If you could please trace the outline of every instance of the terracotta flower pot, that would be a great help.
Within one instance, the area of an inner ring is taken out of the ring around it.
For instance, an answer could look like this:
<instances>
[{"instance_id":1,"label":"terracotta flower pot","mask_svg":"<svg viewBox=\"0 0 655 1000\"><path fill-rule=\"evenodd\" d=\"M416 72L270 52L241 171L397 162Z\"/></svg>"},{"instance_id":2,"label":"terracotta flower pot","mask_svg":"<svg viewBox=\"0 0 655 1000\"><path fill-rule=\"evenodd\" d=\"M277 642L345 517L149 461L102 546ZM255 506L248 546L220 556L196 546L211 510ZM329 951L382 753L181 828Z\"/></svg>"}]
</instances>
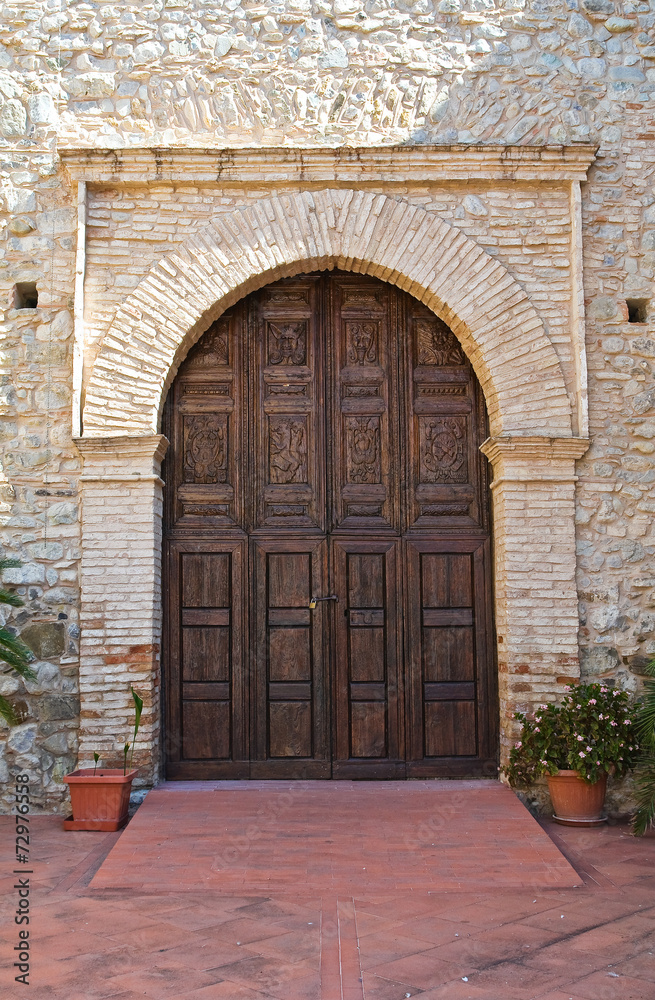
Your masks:
<instances>
[{"instance_id":1,"label":"terracotta flower pot","mask_svg":"<svg viewBox=\"0 0 655 1000\"><path fill-rule=\"evenodd\" d=\"M69 785L73 815L72 818L64 821L64 830L84 830L115 831L120 829L127 823L130 793L132 782L137 773L137 769L130 770L125 775L122 768L97 768L95 774L93 768L75 770L62 780Z\"/></svg>"},{"instance_id":2,"label":"terracotta flower pot","mask_svg":"<svg viewBox=\"0 0 655 1000\"><path fill-rule=\"evenodd\" d=\"M607 817L603 814L607 777L606 773L594 784L587 783L575 770L561 770L555 775L547 775L547 781L554 812L553 819L559 823L571 826L599 826L606 822Z\"/></svg>"}]
</instances>

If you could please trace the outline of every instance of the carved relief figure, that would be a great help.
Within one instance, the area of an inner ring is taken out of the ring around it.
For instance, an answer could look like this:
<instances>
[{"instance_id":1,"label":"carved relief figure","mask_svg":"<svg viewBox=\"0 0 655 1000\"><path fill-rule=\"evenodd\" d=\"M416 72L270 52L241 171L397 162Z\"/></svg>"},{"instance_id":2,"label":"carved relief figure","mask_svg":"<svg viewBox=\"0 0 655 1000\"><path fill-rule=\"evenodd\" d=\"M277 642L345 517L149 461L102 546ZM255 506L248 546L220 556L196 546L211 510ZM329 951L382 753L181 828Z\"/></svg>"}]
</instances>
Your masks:
<instances>
[{"instance_id":1,"label":"carved relief figure","mask_svg":"<svg viewBox=\"0 0 655 1000\"><path fill-rule=\"evenodd\" d=\"M220 366L225 366L229 364L229 352L228 348L229 332L229 321L221 319L214 323L190 352L185 362L185 369L201 369Z\"/></svg>"},{"instance_id":2,"label":"carved relief figure","mask_svg":"<svg viewBox=\"0 0 655 1000\"><path fill-rule=\"evenodd\" d=\"M301 417L278 416L270 418L269 435L270 482L278 484L299 483L307 483L307 435L305 419Z\"/></svg>"},{"instance_id":3,"label":"carved relief figure","mask_svg":"<svg viewBox=\"0 0 655 1000\"><path fill-rule=\"evenodd\" d=\"M196 414L185 416L183 425L184 433L184 483L211 484L227 481L227 414Z\"/></svg>"},{"instance_id":4,"label":"carved relief figure","mask_svg":"<svg viewBox=\"0 0 655 1000\"><path fill-rule=\"evenodd\" d=\"M291 365L295 366L304 365L306 361L306 323L303 321L279 325L268 322L268 364L273 365Z\"/></svg>"},{"instance_id":5,"label":"carved relief figure","mask_svg":"<svg viewBox=\"0 0 655 1000\"><path fill-rule=\"evenodd\" d=\"M349 417L346 423L347 439L347 480L352 483L379 483L381 479L379 457L379 421L377 417Z\"/></svg>"},{"instance_id":6,"label":"carved relief figure","mask_svg":"<svg viewBox=\"0 0 655 1000\"><path fill-rule=\"evenodd\" d=\"M377 357L376 343L377 323L373 322L346 322L346 329L347 343L348 347L347 352L348 362L352 364L365 365L375 364Z\"/></svg>"},{"instance_id":7,"label":"carved relief figure","mask_svg":"<svg viewBox=\"0 0 655 1000\"><path fill-rule=\"evenodd\" d=\"M463 365L466 359L458 342L450 330L439 319L433 320L415 320L415 330L417 349L417 364L422 365Z\"/></svg>"},{"instance_id":8,"label":"carved relief figure","mask_svg":"<svg viewBox=\"0 0 655 1000\"><path fill-rule=\"evenodd\" d=\"M420 422L420 481L426 483L467 483L468 477L466 451L466 430L465 417L459 416L422 418Z\"/></svg>"}]
</instances>

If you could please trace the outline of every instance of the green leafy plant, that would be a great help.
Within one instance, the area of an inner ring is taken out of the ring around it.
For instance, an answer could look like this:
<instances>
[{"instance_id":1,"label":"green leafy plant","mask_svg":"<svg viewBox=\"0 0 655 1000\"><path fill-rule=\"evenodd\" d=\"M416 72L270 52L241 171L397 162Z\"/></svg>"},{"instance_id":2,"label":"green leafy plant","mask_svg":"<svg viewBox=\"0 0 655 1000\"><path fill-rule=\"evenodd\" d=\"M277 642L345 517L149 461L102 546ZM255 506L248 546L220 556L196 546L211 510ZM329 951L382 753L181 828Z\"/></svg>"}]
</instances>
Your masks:
<instances>
[{"instance_id":1,"label":"green leafy plant","mask_svg":"<svg viewBox=\"0 0 655 1000\"><path fill-rule=\"evenodd\" d=\"M132 763L135 743L140 723L143 706L143 701L132 687L131 692L135 707L135 722L134 731L131 742L126 742L124 746L124 775L127 771L127 763L128 751L130 754L130 760L129 767L132 768Z\"/></svg>"},{"instance_id":2,"label":"green leafy plant","mask_svg":"<svg viewBox=\"0 0 655 1000\"><path fill-rule=\"evenodd\" d=\"M528 785L544 774L555 774L562 769L574 770L585 780L593 784L603 773L624 774L633 766L638 752L637 736L634 723L635 711L626 692L599 684L583 684L570 689L560 705L543 705L530 715L518 712L513 717L522 723L522 731L510 754L510 762L506 772L512 784Z\"/></svg>"},{"instance_id":3,"label":"green leafy plant","mask_svg":"<svg viewBox=\"0 0 655 1000\"><path fill-rule=\"evenodd\" d=\"M633 833L637 836L642 836L650 827L655 826L655 658L646 667L648 678L645 682L643 700L637 711L635 722L635 730L640 742L641 751L637 761L635 773L635 794L637 809L632 819Z\"/></svg>"},{"instance_id":4,"label":"green leafy plant","mask_svg":"<svg viewBox=\"0 0 655 1000\"><path fill-rule=\"evenodd\" d=\"M1 626L0 631L0 663L6 664L5 668L0 671L5 674L13 672L17 674L25 680L36 680L36 676L29 664L34 658L31 650L20 641L7 626ZM12 705L4 696L0 696L0 716L11 726L17 725L21 721ZM19 607L24 605L24 601L15 593L0 586L0 603L12 607ZM0 559L0 572L10 568L17 568L21 566L21 561L14 559Z\"/></svg>"},{"instance_id":5,"label":"green leafy plant","mask_svg":"<svg viewBox=\"0 0 655 1000\"><path fill-rule=\"evenodd\" d=\"M127 772L128 766L128 753L129 755L129 767L131 770L133 758L134 747L139 728L143 707L143 700L131 686L131 692L135 708L135 722L132 740L125 743L123 747L123 770L124 776ZM93 755L94 761L94 775L95 777L98 762L100 758L98 753L94 751Z\"/></svg>"}]
</instances>

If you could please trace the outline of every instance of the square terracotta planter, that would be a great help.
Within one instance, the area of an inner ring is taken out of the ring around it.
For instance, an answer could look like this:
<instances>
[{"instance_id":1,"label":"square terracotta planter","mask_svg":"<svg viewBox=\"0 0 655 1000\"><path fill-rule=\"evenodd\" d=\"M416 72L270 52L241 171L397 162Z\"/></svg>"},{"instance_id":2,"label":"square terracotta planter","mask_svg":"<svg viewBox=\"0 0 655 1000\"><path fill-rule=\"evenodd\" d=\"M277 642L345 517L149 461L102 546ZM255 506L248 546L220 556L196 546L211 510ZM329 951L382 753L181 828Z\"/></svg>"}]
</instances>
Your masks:
<instances>
[{"instance_id":1,"label":"square terracotta planter","mask_svg":"<svg viewBox=\"0 0 655 1000\"><path fill-rule=\"evenodd\" d=\"M64 777L63 781L69 785L73 815L70 819L64 821L64 830L117 831L127 823L129 803L132 782L137 773L137 769L130 770L125 775L122 768L99 768L94 772L93 768L77 770Z\"/></svg>"}]
</instances>

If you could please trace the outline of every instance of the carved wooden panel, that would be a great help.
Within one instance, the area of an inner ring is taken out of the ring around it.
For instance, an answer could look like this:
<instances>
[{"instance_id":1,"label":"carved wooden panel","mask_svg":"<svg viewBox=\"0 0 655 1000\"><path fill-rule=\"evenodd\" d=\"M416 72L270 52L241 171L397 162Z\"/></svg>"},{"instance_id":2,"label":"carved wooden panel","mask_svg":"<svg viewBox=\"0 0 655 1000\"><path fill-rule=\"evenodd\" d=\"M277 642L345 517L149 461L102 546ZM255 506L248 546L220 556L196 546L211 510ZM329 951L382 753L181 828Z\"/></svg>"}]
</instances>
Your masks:
<instances>
[{"instance_id":1,"label":"carved wooden panel","mask_svg":"<svg viewBox=\"0 0 655 1000\"><path fill-rule=\"evenodd\" d=\"M467 456L468 448L466 416L448 415L439 417L419 417L420 483L466 483L468 479L468 471Z\"/></svg>"},{"instance_id":2,"label":"carved wooden panel","mask_svg":"<svg viewBox=\"0 0 655 1000\"><path fill-rule=\"evenodd\" d=\"M390 348L392 327L396 316L393 289L380 284L373 295L368 280L338 275L332 281L331 300L333 367L333 415L330 440L333 457L333 505L331 523L340 529L366 531L387 530L398 527L398 480L395 456L398 397L395 353Z\"/></svg>"},{"instance_id":3,"label":"carved wooden panel","mask_svg":"<svg viewBox=\"0 0 655 1000\"><path fill-rule=\"evenodd\" d=\"M229 320L224 316L215 322L205 333L200 340L191 350L187 356L184 366L185 373L210 370L230 366L230 329Z\"/></svg>"},{"instance_id":4,"label":"carved wooden panel","mask_svg":"<svg viewBox=\"0 0 655 1000\"><path fill-rule=\"evenodd\" d=\"M307 362L307 344L308 322L304 320L299 322L289 323L276 323L269 321L267 325L268 337L268 364L272 366L280 365L291 366L304 366Z\"/></svg>"},{"instance_id":5,"label":"carved wooden panel","mask_svg":"<svg viewBox=\"0 0 655 1000\"><path fill-rule=\"evenodd\" d=\"M376 322L346 320L344 324L347 347L346 351L348 364L354 366L375 366L378 362L378 323ZM348 301L351 309L353 307L352 297ZM344 310L349 307L343 306Z\"/></svg>"},{"instance_id":6,"label":"carved wooden panel","mask_svg":"<svg viewBox=\"0 0 655 1000\"><path fill-rule=\"evenodd\" d=\"M413 321L415 341L416 364L420 366L445 366L462 365L466 364L466 358L458 342L447 326L435 316L421 318L416 316Z\"/></svg>"},{"instance_id":7,"label":"carved wooden panel","mask_svg":"<svg viewBox=\"0 0 655 1000\"><path fill-rule=\"evenodd\" d=\"M183 443L184 483L216 484L227 480L228 430L228 415L224 413L201 413L199 414L184 414L183 419Z\"/></svg>"},{"instance_id":8,"label":"carved wooden panel","mask_svg":"<svg viewBox=\"0 0 655 1000\"><path fill-rule=\"evenodd\" d=\"M168 527L191 531L209 528L244 526L245 500L240 486L242 479L240 460L243 436L244 388L242 378L240 335L241 329L241 307L235 307L215 322L192 349L182 364L170 393L165 413L163 429L171 444L163 472L166 482L166 522Z\"/></svg>"},{"instance_id":9,"label":"carved wooden panel","mask_svg":"<svg viewBox=\"0 0 655 1000\"><path fill-rule=\"evenodd\" d=\"M254 373L254 391L252 410L253 445L251 455L254 492L252 515L253 526L261 528L325 528L325 425L319 403L322 398L323 346L318 335L320 320L317 307L317 278L306 277L295 280L284 287L269 287L253 297L250 306L251 362Z\"/></svg>"},{"instance_id":10,"label":"carved wooden panel","mask_svg":"<svg viewBox=\"0 0 655 1000\"><path fill-rule=\"evenodd\" d=\"M280 416L276 415L269 418L269 482L277 484L308 483L308 434L306 416Z\"/></svg>"},{"instance_id":11,"label":"carved wooden panel","mask_svg":"<svg viewBox=\"0 0 655 1000\"><path fill-rule=\"evenodd\" d=\"M348 482L362 484L376 484L381 482L381 457L380 420L378 416L368 417L364 416L346 417L345 425L346 429L346 468Z\"/></svg>"},{"instance_id":12,"label":"carved wooden panel","mask_svg":"<svg viewBox=\"0 0 655 1000\"><path fill-rule=\"evenodd\" d=\"M406 297L405 393L411 412L406 454L406 481L410 490L405 511L405 523L408 528L418 530L488 529L487 492L487 468L479 448L486 435L486 415L479 385L458 341L446 325L419 303Z\"/></svg>"}]
</instances>

